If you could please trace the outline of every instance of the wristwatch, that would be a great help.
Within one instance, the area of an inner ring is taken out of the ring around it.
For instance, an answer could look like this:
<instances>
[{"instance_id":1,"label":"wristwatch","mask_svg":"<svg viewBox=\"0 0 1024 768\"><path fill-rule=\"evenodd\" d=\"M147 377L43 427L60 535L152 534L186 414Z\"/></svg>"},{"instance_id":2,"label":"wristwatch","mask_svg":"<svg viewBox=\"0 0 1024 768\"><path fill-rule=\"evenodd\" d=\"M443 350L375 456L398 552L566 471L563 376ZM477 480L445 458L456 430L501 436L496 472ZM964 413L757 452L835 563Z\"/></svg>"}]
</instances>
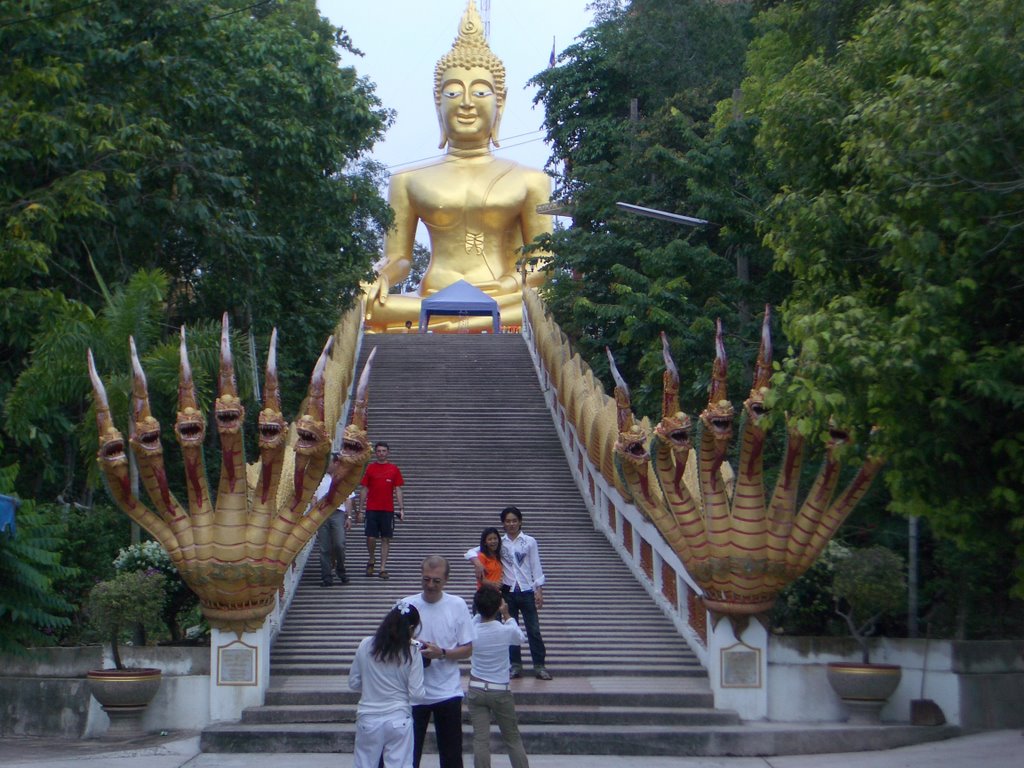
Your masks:
<instances>
[{"instance_id":1,"label":"wristwatch","mask_svg":"<svg viewBox=\"0 0 1024 768\"><path fill-rule=\"evenodd\" d=\"M441 657L439 657L443 660L445 660L447 656L447 654L446 650L442 648L441 651Z\"/></svg>"}]
</instances>

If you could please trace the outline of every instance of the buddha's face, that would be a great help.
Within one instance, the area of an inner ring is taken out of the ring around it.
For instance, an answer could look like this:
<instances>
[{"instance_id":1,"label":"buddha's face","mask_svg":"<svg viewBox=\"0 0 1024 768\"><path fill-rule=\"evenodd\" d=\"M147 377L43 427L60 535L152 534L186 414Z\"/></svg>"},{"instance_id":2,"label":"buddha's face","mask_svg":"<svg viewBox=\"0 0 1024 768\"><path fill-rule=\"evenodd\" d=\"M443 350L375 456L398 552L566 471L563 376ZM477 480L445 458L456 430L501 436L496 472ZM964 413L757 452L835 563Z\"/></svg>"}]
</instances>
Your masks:
<instances>
[{"instance_id":1,"label":"buddha's face","mask_svg":"<svg viewBox=\"0 0 1024 768\"><path fill-rule=\"evenodd\" d=\"M493 77L487 69L477 67L469 68L453 67L443 73L440 97L439 116L442 129L450 145L456 148L473 148L487 145L488 141L496 132L501 110L498 104L498 97L493 84Z\"/></svg>"}]
</instances>

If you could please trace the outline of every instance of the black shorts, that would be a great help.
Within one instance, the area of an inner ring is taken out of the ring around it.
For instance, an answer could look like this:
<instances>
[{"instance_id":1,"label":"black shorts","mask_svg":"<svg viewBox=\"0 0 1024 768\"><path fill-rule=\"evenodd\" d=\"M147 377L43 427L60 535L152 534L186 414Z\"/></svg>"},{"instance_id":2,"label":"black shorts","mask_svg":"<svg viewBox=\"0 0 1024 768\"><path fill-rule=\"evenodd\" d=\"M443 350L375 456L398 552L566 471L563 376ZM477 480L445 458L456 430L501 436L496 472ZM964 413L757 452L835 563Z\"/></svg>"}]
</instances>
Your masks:
<instances>
[{"instance_id":1,"label":"black shorts","mask_svg":"<svg viewBox=\"0 0 1024 768\"><path fill-rule=\"evenodd\" d=\"M365 514L365 526L364 531L367 538L382 538L389 539L393 538L395 514L392 512L367 510Z\"/></svg>"}]
</instances>

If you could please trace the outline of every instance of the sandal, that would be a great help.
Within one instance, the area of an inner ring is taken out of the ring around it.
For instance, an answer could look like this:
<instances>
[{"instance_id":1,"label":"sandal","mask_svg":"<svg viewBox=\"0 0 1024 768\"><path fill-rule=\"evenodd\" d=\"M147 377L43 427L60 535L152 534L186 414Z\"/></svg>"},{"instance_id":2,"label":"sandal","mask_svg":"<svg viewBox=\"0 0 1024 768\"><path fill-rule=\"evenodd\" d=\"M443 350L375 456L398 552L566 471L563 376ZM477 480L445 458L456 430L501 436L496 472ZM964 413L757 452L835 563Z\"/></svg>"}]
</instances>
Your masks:
<instances>
[{"instance_id":1,"label":"sandal","mask_svg":"<svg viewBox=\"0 0 1024 768\"><path fill-rule=\"evenodd\" d=\"M383 580L387 580L391 578L387 570L381 570L379 574L379 578Z\"/></svg>"},{"instance_id":2,"label":"sandal","mask_svg":"<svg viewBox=\"0 0 1024 768\"><path fill-rule=\"evenodd\" d=\"M375 561L369 561L366 566L365 572L367 576L373 576L375 571Z\"/></svg>"}]
</instances>

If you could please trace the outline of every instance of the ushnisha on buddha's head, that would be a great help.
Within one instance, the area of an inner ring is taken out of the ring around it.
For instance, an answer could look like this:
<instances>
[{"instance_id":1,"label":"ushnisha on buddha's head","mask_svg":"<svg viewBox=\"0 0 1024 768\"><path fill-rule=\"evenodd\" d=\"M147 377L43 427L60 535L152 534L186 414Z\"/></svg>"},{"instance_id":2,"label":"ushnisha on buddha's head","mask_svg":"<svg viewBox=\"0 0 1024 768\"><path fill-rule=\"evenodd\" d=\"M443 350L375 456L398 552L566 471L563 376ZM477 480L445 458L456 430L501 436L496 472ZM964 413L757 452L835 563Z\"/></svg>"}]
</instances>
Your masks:
<instances>
[{"instance_id":1,"label":"ushnisha on buddha's head","mask_svg":"<svg viewBox=\"0 0 1024 768\"><path fill-rule=\"evenodd\" d=\"M488 148L490 142L499 147L498 132L507 92L504 64L490 49L484 36L483 25L474 1L470 0L460 22L459 31L452 48L436 63L434 77L434 94L441 134L439 148L466 149Z\"/></svg>"}]
</instances>

